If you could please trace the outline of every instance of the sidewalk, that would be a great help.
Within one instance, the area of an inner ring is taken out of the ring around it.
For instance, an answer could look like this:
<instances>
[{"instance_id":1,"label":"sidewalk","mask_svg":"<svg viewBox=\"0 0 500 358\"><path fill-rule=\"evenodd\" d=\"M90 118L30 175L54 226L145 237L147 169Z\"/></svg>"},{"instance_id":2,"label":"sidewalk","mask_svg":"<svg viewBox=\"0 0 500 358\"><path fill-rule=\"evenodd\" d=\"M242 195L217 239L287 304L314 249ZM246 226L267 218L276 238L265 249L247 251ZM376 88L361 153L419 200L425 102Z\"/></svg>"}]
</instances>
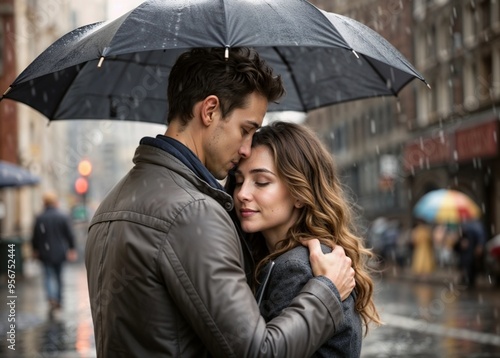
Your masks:
<instances>
[{"instance_id":1,"label":"sidewalk","mask_svg":"<svg viewBox=\"0 0 500 358\"><path fill-rule=\"evenodd\" d=\"M388 279L403 280L433 284L450 284L459 285L460 279L460 273L456 268L450 267L443 268L439 267L430 275L424 278L418 276L411 272L411 267L399 267L395 265L388 264L382 268L375 269L381 273L376 275ZM499 289L500 287L495 285L492 281L486 274L481 272L477 274L476 282L476 286L474 289L480 290L487 289Z\"/></svg>"},{"instance_id":2,"label":"sidewalk","mask_svg":"<svg viewBox=\"0 0 500 358\"><path fill-rule=\"evenodd\" d=\"M63 296L63 310L55 317L50 317L43 286L42 273L38 272L33 278L16 277L15 298L9 293L8 287L1 283L0 292L4 303L0 305L0 330L2 338L0 342L0 357L37 357L92 358L96 356L92 322L87 287L85 268L82 262L67 263L63 272L64 287ZM10 327L14 322L15 328ZM8 302L12 302L9 308Z\"/></svg>"}]
</instances>

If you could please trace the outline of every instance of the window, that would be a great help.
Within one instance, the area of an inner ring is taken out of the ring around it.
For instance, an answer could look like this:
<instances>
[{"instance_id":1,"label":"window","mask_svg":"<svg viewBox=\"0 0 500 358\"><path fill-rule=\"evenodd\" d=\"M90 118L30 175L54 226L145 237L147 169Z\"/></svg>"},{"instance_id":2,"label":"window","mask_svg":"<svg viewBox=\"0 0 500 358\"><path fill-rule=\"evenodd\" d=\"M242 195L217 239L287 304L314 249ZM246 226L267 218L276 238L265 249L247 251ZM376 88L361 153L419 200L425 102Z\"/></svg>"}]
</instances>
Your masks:
<instances>
[{"instance_id":1,"label":"window","mask_svg":"<svg viewBox=\"0 0 500 358\"><path fill-rule=\"evenodd\" d=\"M4 56L6 56L4 48L5 40L5 36L3 22L2 18L0 16L0 76L3 76L4 72L4 60L5 62Z\"/></svg>"},{"instance_id":2,"label":"window","mask_svg":"<svg viewBox=\"0 0 500 358\"><path fill-rule=\"evenodd\" d=\"M431 61L431 62L435 60L436 52L436 28L434 24L432 24L430 29L426 37L426 42L427 52L426 50L427 55L427 59Z\"/></svg>"},{"instance_id":3,"label":"window","mask_svg":"<svg viewBox=\"0 0 500 358\"><path fill-rule=\"evenodd\" d=\"M480 4L480 20L481 18L480 30L482 31L490 29L491 25L491 5L490 0L482 0Z\"/></svg>"},{"instance_id":4,"label":"window","mask_svg":"<svg viewBox=\"0 0 500 358\"><path fill-rule=\"evenodd\" d=\"M488 101L490 98L490 91L493 85L492 80L492 58L491 53L484 55L481 59L479 66L479 76L477 85L476 94L479 98L480 102Z\"/></svg>"}]
</instances>

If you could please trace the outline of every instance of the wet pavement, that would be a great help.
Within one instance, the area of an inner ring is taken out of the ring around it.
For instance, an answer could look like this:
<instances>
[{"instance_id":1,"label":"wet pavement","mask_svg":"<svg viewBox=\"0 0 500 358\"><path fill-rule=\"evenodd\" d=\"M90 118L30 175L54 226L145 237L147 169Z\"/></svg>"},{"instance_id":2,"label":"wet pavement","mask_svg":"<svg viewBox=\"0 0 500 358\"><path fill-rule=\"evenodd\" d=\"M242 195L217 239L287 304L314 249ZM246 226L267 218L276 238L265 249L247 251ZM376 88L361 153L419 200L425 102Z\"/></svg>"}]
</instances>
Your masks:
<instances>
[{"instance_id":1,"label":"wet pavement","mask_svg":"<svg viewBox=\"0 0 500 358\"><path fill-rule=\"evenodd\" d=\"M362 358L389 357L430 357L500 357L500 288L489 285L484 281L477 289L469 290L453 284L455 277L448 272L437 272L431 281L419 281L401 270L376 280L376 302L385 325L371 330L363 343ZM60 316L50 317L44 295L41 273L30 279L19 279L16 284L15 315L15 351L8 348L11 344L8 340L10 307L8 288L3 284L0 288L3 303L0 310L0 331L2 335L0 342L0 357L32 357L91 358L96 356L84 265L80 262L66 265L64 273L64 306Z\"/></svg>"},{"instance_id":2,"label":"wet pavement","mask_svg":"<svg viewBox=\"0 0 500 358\"><path fill-rule=\"evenodd\" d=\"M34 277L27 279L18 279L16 283L15 314L15 346L8 340L11 336L6 334L10 329L9 317L12 311L6 303L11 302L7 286L0 286L0 294L4 303L0 312L0 332L2 332L2 339L0 343L0 357L37 357L52 357L71 358L78 357L87 358L96 357L93 330L84 264L80 262L66 264L63 274L63 279L65 284L63 294L63 309L56 315L52 317L48 314L50 310L45 298L41 272Z\"/></svg>"},{"instance_id":3,"label":"wet pavement","mask_svg":"<svg viewBox=\"0 0 500 358\"><path fill-rule=\"evenodd\" d=\"M371 330L369 334L364 340L362 354L362 358L397 357L421 357L432 358L451 357L455 358L488 357L500 357L500 288L489 284L487 277L482 277L476 288L468 289L457 284L458 278L455 272L436 272L433 278L420 281L406 272L387 275L376 282L376 303L385 325Z\"/></svg>"}]
</instances>

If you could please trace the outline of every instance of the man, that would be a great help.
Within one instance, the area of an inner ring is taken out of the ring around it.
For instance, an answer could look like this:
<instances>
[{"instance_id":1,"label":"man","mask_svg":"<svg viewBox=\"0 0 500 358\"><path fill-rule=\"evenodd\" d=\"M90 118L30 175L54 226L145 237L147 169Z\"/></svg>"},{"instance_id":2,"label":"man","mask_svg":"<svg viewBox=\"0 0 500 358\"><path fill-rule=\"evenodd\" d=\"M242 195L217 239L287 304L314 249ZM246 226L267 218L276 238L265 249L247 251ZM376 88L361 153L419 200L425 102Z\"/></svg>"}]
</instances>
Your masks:
<instances>
[{"instance_id":1,"label":"man","mask_svg":"<svg viewBox=\"0 0 500 358\"><path fill-rule=\"evenodd\" d=\"M75 246L74 234L70 222L69 217L63 213L58 208L58 197L53 193L50 192L43 195L44 211L36 218L32 238L33 256L42 262L44 269L44 282L51 313L61 308L62 302L62 293L63 287L62 276L63 264L65 260L71 261L75 261L77 257Z\"/></svg>"},{"instance_id":2,"label":"man","mask_svg":"<svg viewBox=\"0 0 500 358\"><path fill-rule=\"evenodd\" d=\"M283 314L266 325L247 281L252 273L251 255L229 215L234 203L216 179L224 179L240 159L250 155L252 135L261 125L269 102L277 100L284 92L281 82L257 55L246 49L232 49L226 59L223 49L196 49L181 55L171 70L168 89L168 128L164 136L142 139L134 158L135 166L105 198L90 224L86 255L90 298L98 357L263 357L267 356L294 357L309 356L342 325L343 317L340 300L348 296L354 286L352 264L340 247L331 255L323 257L319 244L311 248L311 260L319 277L312 279Z\"/></svg>"},{"instance_id":3,"label":"man","mask_svg":"<svg viewBox=\"0 0 500 358\"><path fill-rule=\"evenodd\" d=\"M487 236L483 224L477 220L462 223L461 225L460 236L456 245L457 245L459 262L459 267L461 275L461 283L470 289L475 288L477 275L483 256L485 244L487 240Z\"/></svg>"}]
</instances>

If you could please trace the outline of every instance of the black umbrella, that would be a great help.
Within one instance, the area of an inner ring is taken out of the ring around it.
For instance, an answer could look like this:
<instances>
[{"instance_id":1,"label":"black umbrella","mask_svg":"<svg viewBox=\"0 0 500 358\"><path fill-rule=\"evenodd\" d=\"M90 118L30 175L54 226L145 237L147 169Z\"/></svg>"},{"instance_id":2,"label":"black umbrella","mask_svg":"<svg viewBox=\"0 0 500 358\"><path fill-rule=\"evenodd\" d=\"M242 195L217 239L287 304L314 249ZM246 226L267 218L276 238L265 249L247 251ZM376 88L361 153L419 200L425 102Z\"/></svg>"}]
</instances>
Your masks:
<instances>
[{"instance_id":1,"label":"black umbrella","mask_svg":"<svg viewBox=\"0 0 500 358\"><path fill-rule=\"evenodd\" d=\"M40 180L38 177L32 174L27 170L19 166L4 161L0 161L0 188L11 187L17 187L37 184Z\"/></svg>"},{"instance_id":2,"label":"black umbrella","mask_svg":"<svg viewBox=\"0 0 500 358\"><path fill-rule=\"evenodd\" d=\"M412 79L417 78L423 81L422 77L396 49L373 30L350 18L323 11L304 0L278 0L228 1L198 0L156 1L150 0L115 20L81 27L60 38L31 63L9 88L3 97L26 103L52 120L65 119L117 119L164 123L167 111L166 91L169 71L179 54L193 47L253 47L283 77L287 94L279 103L270 105L269 111L293 110L305 112L320 107L367 97L395 95Z\"/></svg>"}]
</instances>

